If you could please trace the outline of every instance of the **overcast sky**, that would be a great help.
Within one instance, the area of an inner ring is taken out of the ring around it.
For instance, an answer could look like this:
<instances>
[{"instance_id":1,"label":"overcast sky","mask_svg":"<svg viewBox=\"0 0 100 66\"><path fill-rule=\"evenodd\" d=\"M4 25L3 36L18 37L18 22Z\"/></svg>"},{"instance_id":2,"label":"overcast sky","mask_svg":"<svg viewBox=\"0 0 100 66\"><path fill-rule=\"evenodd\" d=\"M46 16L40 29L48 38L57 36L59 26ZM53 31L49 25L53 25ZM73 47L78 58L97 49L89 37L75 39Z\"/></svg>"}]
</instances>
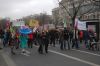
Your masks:
<instances>
[{"instance_id":1,"label":"overcast sky","mask_svg":"<svg viewBox=\"0 0 100 66\"><path fill-rule=\"evenodd\" d=\"M43 12L47 12L49 14L53 13L51 12L53 8L55 8L57 5L55 0L0 0L0 17L7 17L14 18L12 19L18 18L29 15L33 14L37 14Z\"/></svg>"}]
</instances>

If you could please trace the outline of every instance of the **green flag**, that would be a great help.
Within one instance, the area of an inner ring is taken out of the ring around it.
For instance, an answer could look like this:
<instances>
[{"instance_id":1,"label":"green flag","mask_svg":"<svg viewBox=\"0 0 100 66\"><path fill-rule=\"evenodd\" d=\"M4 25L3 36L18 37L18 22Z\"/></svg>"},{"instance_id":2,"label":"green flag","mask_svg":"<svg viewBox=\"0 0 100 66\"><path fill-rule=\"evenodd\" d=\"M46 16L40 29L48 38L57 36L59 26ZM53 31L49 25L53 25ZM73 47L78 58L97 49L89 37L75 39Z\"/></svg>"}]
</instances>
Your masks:
<instances>
[{"instance_id":1,"label":"green flag","mask_svg":"<svg viewBox=\"0 0 100 66\"><path fill-rule=\"evenodd\" d=\"M14 32L14 31L13 27L10 27L10 31L13 32Z\"/></svg>"},{"instance_id":2,"label":"green flag","mask_svg":"<svg viewBox=\"0 0 100 66\"><path fill-rule=\"evenodd\" d=\"M67 27L67 23L65 18L64 17L63 24L64 22L64 27Z\"/></svg>"}]
</instances>

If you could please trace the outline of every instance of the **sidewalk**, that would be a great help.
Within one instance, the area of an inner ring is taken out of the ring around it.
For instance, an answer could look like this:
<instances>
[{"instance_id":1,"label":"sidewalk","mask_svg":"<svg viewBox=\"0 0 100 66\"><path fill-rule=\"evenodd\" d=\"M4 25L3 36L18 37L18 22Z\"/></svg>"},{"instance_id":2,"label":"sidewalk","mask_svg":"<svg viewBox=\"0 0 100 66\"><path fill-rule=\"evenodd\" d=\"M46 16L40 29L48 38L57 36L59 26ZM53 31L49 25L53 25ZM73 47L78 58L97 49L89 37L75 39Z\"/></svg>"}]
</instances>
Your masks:
<instances>
[{"instance_id":1,"label":"sidewalk","mask_svg":"<svg viewBox=\"0 0 100 66\"><path fill-rule=\"evenodd\" d=\"M0 66L7 66L7 65L3 57L2 56L2 50L0 50Z\"/></svg>"}]
</instances>

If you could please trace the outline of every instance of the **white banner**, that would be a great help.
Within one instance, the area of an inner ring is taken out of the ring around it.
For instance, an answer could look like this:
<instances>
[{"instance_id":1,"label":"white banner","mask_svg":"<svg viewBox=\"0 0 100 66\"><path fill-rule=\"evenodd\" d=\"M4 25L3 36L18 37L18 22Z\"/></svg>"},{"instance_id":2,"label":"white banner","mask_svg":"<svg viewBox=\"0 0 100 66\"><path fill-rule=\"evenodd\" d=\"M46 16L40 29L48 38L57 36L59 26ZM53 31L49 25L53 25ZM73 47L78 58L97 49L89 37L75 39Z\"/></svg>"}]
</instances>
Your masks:
<instances>
[{"instance_id":1,"label":"white banner","mask_svg":"<svg viewBox=\"0 0 100 66\"><path fill-rule=\"evenodd\" d=\"M80 21L78 20L77 28L80 30L87 30L86 26L86 22Z\"/></svg>"},{"instance_id":2,"label":"white banner","mask_svg":"<svg viewBox=\"0 0 100 66\"><path fill-rule=\"evenodd\" d=\"M12 21L12 26L25 26L25 22L23 21L14 21L13 23Z\"/></svg>"}]
</instances>

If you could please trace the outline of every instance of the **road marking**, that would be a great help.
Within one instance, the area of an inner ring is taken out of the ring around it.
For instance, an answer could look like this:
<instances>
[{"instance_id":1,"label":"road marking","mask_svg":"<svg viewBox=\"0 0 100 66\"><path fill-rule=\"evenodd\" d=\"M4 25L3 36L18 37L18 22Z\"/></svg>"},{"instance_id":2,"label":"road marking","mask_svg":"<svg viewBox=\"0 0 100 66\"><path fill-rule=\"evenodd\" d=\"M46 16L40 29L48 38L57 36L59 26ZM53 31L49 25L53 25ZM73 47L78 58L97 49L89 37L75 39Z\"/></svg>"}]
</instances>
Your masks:
<instances>
[{"instance_id":1,"label":"road marking","mask_svg":"<svg viewBox=\"0 0 100 66\"><path fill-rule=\"evenodd\" d=\"M31 55L24 53L20 53L25 56L29 56Z\"/></svg>"},{"instance_id":2,"label":"road marking","mask_svg":"<svg viewBox=\"0 0 100 66\"><path fill-rule=\"evenodd\" d=\"M81 59L71 56L69 56L69 55L58 52L51 50L47 50L50 52L63 56L77 61L82 62L86 64L88 64L92 66L100 66L100 65L87 61ZM93 55L100 56L98 54L94 54L93 52ZM35 46L33 47L39 47L37 46L33 45ZM92 53L87 52L87 53L92 54Z\"/></svg>"},{"instance_id":3,"label":"road marking","mask_svg":"<svg viewBox=\"0 0 100 66\"><path fill-rule=\"evenodd\" d=\"M100 58L100 55L98 54L93 53L85 51L80 50L72 49L73 50L85 53L96 56L99 56ZM37 46L33 45L36 47L39 47Z\"/></svg>"},{"instance_id":4,"label":"road marking","mask_svg":"<svg viewBox=\"0 0 100 66\"><path fill-rule=\"evenodd\" d=\"M7 54L3 53L2 54L2 55L4 59L8 66L16 66L16 64L14 62Z\"/></svg>"},{"instance_id":5,"label":"road marking","mask_svg":"<svg viewBox=\"0 0 100 66\"><path fill-rule=\"evenodd\" d=\"M98 54L93 53L85 51L73 49L72 50L78 51L84 53L91 54L89 55L99 56L100 58L100 55Z\"/></svg>"},{"instance_id":6,"label":"road marking","mask_svg":"<svg viewBox=\"0 0 100 66\"><path fill-rule=\"evenodd\" d=\"M86 64L88 64L92 66L100 66L100 65L87 61L81 59L71 56L58 52L51 50L47 50L50 52L63 56L77 61L82 62Z\"/></svg>"}]
</instances>

